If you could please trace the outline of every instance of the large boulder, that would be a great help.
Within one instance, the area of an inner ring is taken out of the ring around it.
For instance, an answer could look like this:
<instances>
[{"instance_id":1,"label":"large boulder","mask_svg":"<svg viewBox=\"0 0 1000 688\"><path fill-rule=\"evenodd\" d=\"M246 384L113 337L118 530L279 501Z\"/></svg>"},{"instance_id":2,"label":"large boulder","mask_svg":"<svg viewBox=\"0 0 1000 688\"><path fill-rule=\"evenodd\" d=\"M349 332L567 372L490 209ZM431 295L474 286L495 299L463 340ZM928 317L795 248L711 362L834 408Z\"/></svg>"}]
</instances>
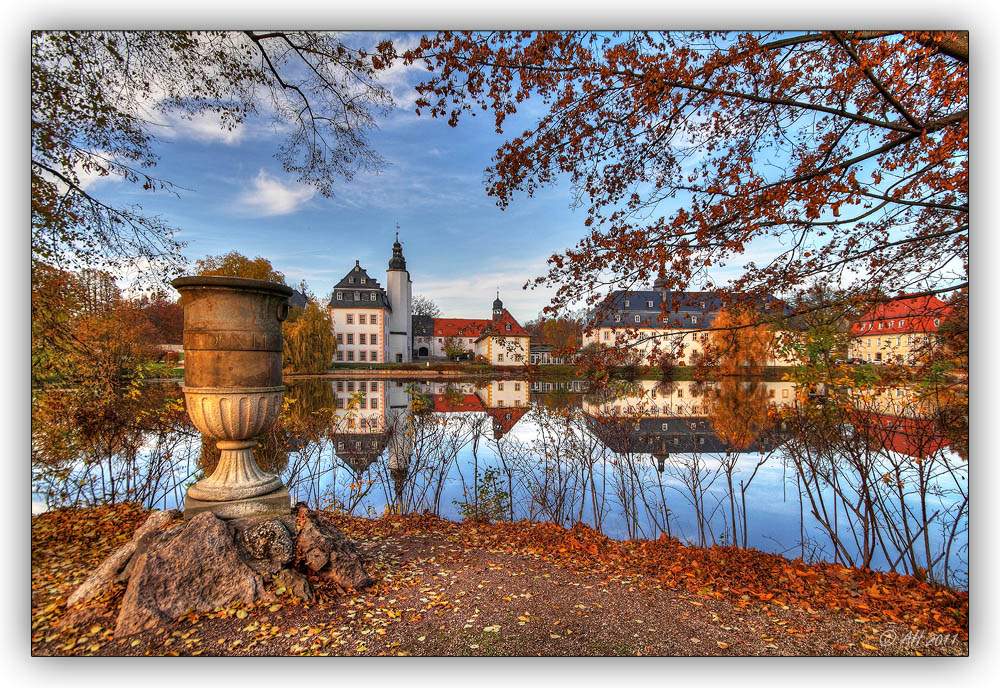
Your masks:
<instances>
[{"instance_id":1,"label":"large boulder","mask_svg":"<svg viewBox=\"0 0 1000 688\"><path fill-rule=\"evenodd\" d=\"M327 522L316 512L311 510L303 503L299 503L296 508L297 535L294 544L295 561L302 567L324 578L331 580L343 588L360 590L374 582L364 568L363 561L354 543L346 538L339 529Z\"/></svg>"},{"instance_id":2,"label":"large boulder","mask_svg":"<svg viewBox=\"0 0 1000 688\"><path fill-rule=\"evenodd\" d=\"M227 524L210 512L203 512L193 517L184 527L161 533L136 560L120 610L115 633L119 637L137 633L177 619L188 611L209 611L218 607L253 603L264 591L262 578L240 557L232 532Z\"/></svg>"},{"instance_id":3,"label":"large boulder","mask_svg":"<svg viewBox=\"0 0 1000 688\"><path fill-rule=\"evenodd\" d=\"M73 607L91 600L111 590L117 582L127 580L131 562L140 542L144 542L170 524L181 518L182 512L175 510L154 511L133 535L132 539L109 556L70 596L67 601L67 607Z\"/></svg>"}]
</instances>

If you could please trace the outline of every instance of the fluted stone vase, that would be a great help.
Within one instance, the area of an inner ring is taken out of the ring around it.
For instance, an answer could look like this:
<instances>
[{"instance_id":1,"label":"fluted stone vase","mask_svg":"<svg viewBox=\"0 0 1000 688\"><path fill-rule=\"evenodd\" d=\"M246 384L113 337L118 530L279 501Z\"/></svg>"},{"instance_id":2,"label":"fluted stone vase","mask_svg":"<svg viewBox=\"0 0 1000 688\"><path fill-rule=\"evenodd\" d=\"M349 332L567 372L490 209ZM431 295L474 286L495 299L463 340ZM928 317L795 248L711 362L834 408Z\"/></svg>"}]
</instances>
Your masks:
<instances>
[{"instance_id":1,"label":"fluted stone vase","mask_svg":"<svg viewBox=\"0 0 1000 688\"><path fill-rule=\"evenodd\" d=\"M181 293L184 316L185 383L183 389L188 413L195 426L208 438L215 440L221 454L213 474L191 486L185 496L185 518L206 510L227 519L290 513L290 496L278 477L260 470L254 456L255 438L273 426L282 404L284 388L281 382L282 323L288 312L291 289L281 284L252 279L198 276L178 278L171 283Z\"/></svg>"}]
</instances>

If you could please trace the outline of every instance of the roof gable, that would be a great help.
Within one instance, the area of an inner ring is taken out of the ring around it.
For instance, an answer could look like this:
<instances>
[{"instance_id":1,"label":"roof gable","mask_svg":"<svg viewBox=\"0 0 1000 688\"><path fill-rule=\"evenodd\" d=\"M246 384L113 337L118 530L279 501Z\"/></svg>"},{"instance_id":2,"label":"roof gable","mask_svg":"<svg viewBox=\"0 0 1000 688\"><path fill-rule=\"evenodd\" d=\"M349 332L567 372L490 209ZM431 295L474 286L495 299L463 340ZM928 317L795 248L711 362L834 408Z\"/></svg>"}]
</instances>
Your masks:
<instances>
[{"instance_id":1,"label":"roof gable","mask_svg":"<svg viewBox=\"0 0 1000 688\"><path fill-rule=\"evenodd\" d=\"M487 321L487 327L480 333L479 338L490 336L529 337L529 333L523 329L505 307L499 316L491 321Z\"/></svg>"}]
</instances>

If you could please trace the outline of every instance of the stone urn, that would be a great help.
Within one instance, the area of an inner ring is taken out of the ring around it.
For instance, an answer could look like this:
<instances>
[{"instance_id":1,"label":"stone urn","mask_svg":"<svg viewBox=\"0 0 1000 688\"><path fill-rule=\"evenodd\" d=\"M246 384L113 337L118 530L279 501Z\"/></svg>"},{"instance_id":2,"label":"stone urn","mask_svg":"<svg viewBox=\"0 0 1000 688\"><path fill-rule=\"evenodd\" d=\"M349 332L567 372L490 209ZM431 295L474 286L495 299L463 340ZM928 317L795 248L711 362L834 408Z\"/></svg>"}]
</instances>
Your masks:
<instances>
[{"instance_id":1,"label":"stone urn","mask_svg":"<svg viewBox=\"0 0 1000 688\"><path fill-rule=\"evenodd\" d=\"M195 426L208 438L215 440L221 454L213 474L191 486L186 495L184 513L186 519L202 511L211 511L221 518L229 519L290 513L291 498L278 477L260 470L254 456L255 438L273 426L282 404L284 389L281 378L282 335L281 324L288 314L291 289L283 285L261 280L215 276L187 276L173 280L172 285L181 293L184 316L183 343L185 355L185 380L183 389L188 413Z\"/></svg>"}]
</instances>

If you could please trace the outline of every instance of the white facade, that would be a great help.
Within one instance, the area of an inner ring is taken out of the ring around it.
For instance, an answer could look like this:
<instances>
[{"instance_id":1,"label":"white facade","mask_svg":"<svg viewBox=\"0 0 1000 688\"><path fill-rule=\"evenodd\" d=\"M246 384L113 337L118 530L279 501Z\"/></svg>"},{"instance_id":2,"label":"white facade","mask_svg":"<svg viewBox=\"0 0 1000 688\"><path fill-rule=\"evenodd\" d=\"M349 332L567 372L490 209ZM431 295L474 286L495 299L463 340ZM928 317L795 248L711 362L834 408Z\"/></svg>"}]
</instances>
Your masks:
<instances>
[{"instance_id":1,"label":"white facade","mask_svg":"<svg viewBox=\"0 0 1000 688\"><path fill-rule=\"evenodd\" d=\"M411 346L412 336L412 284L407 270L390 269L386 272L387 292L391 308L389 319L388 340L388 362L410 362L412 358Z\"/></svg>"},{"instance_id":2,"label":"white facade","mask_svg":"<svg viewBox=\"0 0 1000 688\"><path fill-rule=\"evenodd\" d=\"M337 343L335 362L385 362L389 328L389 311L385 309L353 309L331 308L330 313L332 326Z\"/></svg>"}]
</instances>

